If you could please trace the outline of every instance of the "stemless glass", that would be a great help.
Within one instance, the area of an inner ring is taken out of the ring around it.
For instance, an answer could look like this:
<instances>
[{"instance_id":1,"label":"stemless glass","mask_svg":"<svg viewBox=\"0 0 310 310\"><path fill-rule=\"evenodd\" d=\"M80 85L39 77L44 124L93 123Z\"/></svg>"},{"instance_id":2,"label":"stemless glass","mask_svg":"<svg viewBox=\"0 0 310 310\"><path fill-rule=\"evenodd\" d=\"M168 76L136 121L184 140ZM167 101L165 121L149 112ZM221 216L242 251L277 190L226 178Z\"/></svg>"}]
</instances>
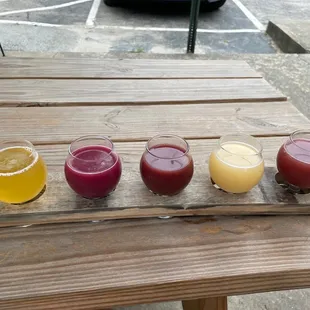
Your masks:
<instances>
[{"instance_id":1,"label":"stemless glass","mask_svg":"<svg viewBox=\"0 0 310 310\"><path fill-rule=\"evenodd\" d=\"M105 137L99 136L84 136L72 142L69 148L69 153L64 167L66 179L70 187L78 194L88 199L105 197L114 191L120 180L122 169L120 158L114 150L114 146L111 140Z\"/></svg>"},{"instance_id":2,"label":"stemless glass","mask_svg":"<svg viewBox=\"0 0 310 310\"><path fill-rule=\"evenodd\" d=\"M170 196L177 194L183 190L190 182L192 178L194 170L193 160L189 152L189 146L187 142L180 137L173 135L159 135L152 138L147 142L146 149L142 156L140 163L140 173L143 181L149 190L156 194Z\"/></svg>"},{"instance_id":3,"label":"stemless glass","mask_svg":"<svg viewBox=\"0 0 310 310\"><path fill-rule=\"evenodd\" d=\"M209 170L212 181L224 191L232 193L244 193L250 191L253 187L259 183L263 175L264 169L264 163L262 153L262 147L258 141L253 136L241 135L227 135L222 137L219 141L216 148L211 154L209 160Z\"/></svg>"},{"instance_id":4,"label":"stemless glass","mask_svg":"<svg viewBox=\"0 0 310 310\"><path fill-rule=\"evenodd\" d=\"M277 167L280 174L285 181L290 185L292 185L302 190L305 189L310 189L310 131L296 131L291 134L288 140L283 144L279 150L277 157Z\"/></svg>"},{"instance_id":5,"label":"stemless glass","mask_svg":"<svg viewBox=\"0 0 310 310\"><path fill-rule=\"evenodd\" d=\"M47 177L47 169L43 160L30 142L26 140L21 140L19 141L7 141L0 143L0 200L7 203L16 204L21 204L30 201L38 196L45 186Z\"/></svg>"}]
</instances>

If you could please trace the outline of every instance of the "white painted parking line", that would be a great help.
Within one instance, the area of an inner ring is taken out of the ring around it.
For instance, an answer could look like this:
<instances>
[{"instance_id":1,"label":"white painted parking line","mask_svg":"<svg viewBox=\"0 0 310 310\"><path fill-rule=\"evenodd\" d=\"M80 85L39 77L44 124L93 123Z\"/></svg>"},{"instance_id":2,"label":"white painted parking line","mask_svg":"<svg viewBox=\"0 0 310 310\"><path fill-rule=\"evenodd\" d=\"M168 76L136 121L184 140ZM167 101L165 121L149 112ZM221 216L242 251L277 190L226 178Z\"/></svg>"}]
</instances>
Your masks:
<instances>
[{"instance_id":1,"label":"white painted parking line","mask_svg":"<svg viewBox=\"0 0 310 310\"><path fill-rule=\"evenodd\" d=\"M255 27L261 31L265 31L265 27L250 11L242 4L240 0L232 0L239 8L247 17L255 26Z\"/></svg>"},{"instance_id":2,"label":"white painted parking line","mask_svg":"<svg viewBox=\"0 0 310 310\"><path fill-rule=\"evenodd\" d=\"M206 33L255 33L262 32L258 29L226 29L228 30L222 29L218 30L208 29L198 29L197 32Z\"/></svg>"},{"instance_id":3,"label":"white painted parking line","mask_svg":"<svg viewBox=\"0 0 310 310\"><path fill-rule=\"evenodd\" d=\"M140 27L122 26L100 25L95 28L102 29L124 30L143 31L148 31L169 32L188 32L188 28L175 28L153 27ZM4 20L0 20L0 24L17 24L15 25L21 24L34 26L51 27L61 27L69 29L72 28L76 28L76 26L68 25L54 24L34 22L24 21ZM197 32L202 33L258 33L262 31L256 29L198 29Z\"/></svg>"},{"instance_id":4,"label":"white painted parking line","mask_svg":"<svg viewBox=\"0 0 310 310\"><path fill-rule=\"evenodd\" d=\"M37 26L50 27L64 27L65 25L54 24L44 23L37 22L23 21L5 20L0 20L0 24L11 24L20 25L18 24L25 25Z\"/></svg>"},{"instance_id":5,"label":"white painted parking line","mask_svg":"<svg viewBox=\"0 0 310 310\"><path fill-rule=\"evenodd\" d=\"M9 11L0 13L0 16L3 16L15 14L32 12L39 11L51 10L61 8L70 6L78 4L93 1L91 0L77 0L75 1L69 2L57 5L43 7L39 7L35 8L27 9L13 11Z\"/></svg>"},{"instance_id":6,"label":"white painted parking line","mask_svg":"<svg viewBox=\"0 0 310 310\"><path fill-rule=\"evenodd\" d=\"M100 5L102 2L102 0L94 0L91 8L87 19L86 22L86 26L89 27L94 27L97 13L99 9Z\"/></svg>"},{"instance_id":7,"label":"white painted parking line","mask_svg":"<svg viewBox=\"0 0 310 310\"><path fill-rule=\"evenodd\" d=\"M101 25L100 25L95 28L104 29L110 29L119 30L117 29L126 30L146 31L175 32L187 32L190 30L187 28L174 28L154 27L142 27L122 26ZM201 33L253 33L262 32L258 29L198 29L197 31Z\"/></svg>"}]
</instances>

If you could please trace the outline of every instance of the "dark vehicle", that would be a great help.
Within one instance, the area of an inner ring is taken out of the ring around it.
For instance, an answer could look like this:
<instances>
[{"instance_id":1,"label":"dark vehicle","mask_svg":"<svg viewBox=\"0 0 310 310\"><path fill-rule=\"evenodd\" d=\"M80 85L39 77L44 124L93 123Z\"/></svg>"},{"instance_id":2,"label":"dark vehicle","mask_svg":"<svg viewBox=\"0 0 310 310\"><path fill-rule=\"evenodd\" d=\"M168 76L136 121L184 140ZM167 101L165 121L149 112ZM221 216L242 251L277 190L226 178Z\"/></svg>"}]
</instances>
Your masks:
<instances>
[{"instance_id":1,"label":"dark vehicle","mask_svg":"<svg viewBox=\"0 0 310 310\"><path fill-rule=\"evenodd\" d=\"M226 0L201 0L201 4L200 6L202 11L213 11L218 9L225 4ZM117 6L124 3L124 2L128 2L130 0L104 0L104 3L109 6ZM190 2L190 0L152 0L152 2ZM140 0L133 0L133 2L143 2Z\"/></svg>"}]
</instances>

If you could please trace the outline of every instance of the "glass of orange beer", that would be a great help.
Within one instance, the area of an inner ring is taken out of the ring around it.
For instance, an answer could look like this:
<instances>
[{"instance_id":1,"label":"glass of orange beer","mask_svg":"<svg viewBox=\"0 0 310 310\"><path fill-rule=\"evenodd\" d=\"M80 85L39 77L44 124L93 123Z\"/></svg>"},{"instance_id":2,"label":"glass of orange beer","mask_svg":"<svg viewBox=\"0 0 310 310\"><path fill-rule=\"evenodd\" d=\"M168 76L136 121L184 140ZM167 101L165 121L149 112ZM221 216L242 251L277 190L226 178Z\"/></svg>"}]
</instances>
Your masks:
<instances>
[{"instance_id":1,"label":"glass of orange beer","mask_svg":"<svg viewBox=\"0 0 310 310\"><path fill-rule=\"evenodd\" d=\"M35 198L42 190L46 184L47 174L47 169L43 160L33 146L29 141L23 140L25 141L7 141L0 144L0 201L7 202L5 203L19 204L27 202Z\"/></svg>"}]
</instances>

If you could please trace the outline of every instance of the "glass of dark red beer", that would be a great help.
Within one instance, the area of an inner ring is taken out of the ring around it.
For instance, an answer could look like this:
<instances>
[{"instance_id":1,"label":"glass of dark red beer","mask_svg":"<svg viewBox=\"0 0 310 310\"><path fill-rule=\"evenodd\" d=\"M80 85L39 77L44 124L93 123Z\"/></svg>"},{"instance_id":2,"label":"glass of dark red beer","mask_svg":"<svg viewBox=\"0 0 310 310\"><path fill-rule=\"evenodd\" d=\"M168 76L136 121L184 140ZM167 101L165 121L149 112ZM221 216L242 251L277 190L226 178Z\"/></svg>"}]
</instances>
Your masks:
<instances>
[{"instance_id":1,"label":"glass of dark red beer","mask_svg":"<svg viewBox=\"0 0 310 310\"><path fill-rule=\"evenodd\" d=\"M173 135L159 135L152 138L147 142L146 149L142 156L140 163L140 171L142 179L145 184L150 191L157 195L170 196L175 195L182 191L190 182L192 178L194 170L194 165L193 160L189 152L189 146L187 142L179 136Z\"/></svg>"},{"instance_id":2,"label":"glass of dark red beer","mask_svg":"<svg viewBox=\"0 0 310 310\"><path fill-rule=\"evenodd\" d=\"M277 167L280 175L285 182L289 185L301 190L305 190L310 189L310 131L296 131L291 134L287 141L283 144L279 150L277 157Z\"/></svg>"}]
</instances>

